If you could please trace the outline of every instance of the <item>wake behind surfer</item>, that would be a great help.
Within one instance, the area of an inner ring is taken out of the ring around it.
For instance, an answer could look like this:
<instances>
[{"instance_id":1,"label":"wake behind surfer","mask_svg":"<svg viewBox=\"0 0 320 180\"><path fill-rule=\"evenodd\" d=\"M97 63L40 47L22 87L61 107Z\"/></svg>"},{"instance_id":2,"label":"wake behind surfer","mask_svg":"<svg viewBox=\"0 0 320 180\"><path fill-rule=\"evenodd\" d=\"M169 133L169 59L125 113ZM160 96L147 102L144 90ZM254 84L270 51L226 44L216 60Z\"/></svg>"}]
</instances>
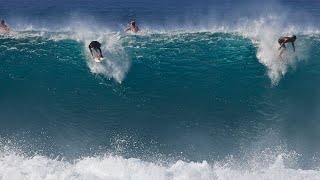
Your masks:
<instances>
[{"instance_id":1,"label":"wake behind surfer","mask_svg":"<svg viewBox=\"0 0 320 180\"><path fill-rule=\"evenodd\" d=\"M92 56L95 58L97 58L99 61L101 57L102 59L103 57L101 49L101 44L97 41L92 41L89 45L88 47L90 51ZM94 57L92 50L93 48L97 53L99 49L99 55L96 55L96 57Z\"/></svg>"},{"instance_id":2,"label":"wake behind surfer","mask_svg":"<svg viewBox=\"0 0 320 180\"><path fill-rule=\"evenodd\" d=\"M129 28L125 30L125 32L130 31L134 33L136 33L141 30L136 26L136 25L135 21L131 21L131 24Z\"/></svg>"},{"instance_id":3,"label":"wake behind surfer","mask_svg":"<svg viewBox=\"0 0 320 180\"><path fill-rule=\"evenodd\" d=\"M1 20L0 27L0 31L3 32L9 32L9 29L7 25L6 25L4 20Z\"/></svg>"},{"instance_id":4,"label":"wake behind surfer","mask_svg":"<svg viewBox=\"0 0 320 180\"><path fill-rule=\"evenodd\" d=\"M292 44L293 49L294 53L295 51L294 41L298 38L294 35L290 36L292 37L280 37L278 40L278 42L280 46L280 47L277 49L282 51L280 52L279 56L282 60L282 57L281 56L286 48L285 44L291 42ZM282 47L282 50L281 49Z\"/></svg>"}]
</instances>

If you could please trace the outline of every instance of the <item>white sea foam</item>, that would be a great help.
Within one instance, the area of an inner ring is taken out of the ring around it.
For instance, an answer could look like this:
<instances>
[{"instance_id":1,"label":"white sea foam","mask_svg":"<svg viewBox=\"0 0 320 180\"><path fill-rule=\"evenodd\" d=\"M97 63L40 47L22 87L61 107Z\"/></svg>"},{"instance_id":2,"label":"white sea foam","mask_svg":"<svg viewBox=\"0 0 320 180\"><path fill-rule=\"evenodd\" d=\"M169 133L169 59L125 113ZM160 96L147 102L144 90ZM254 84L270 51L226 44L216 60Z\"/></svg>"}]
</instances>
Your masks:
<instances>
[{"instance_id":1,"label":"white sea foam","mask_svg":"<svg viewBox=\"0 0 320 180\"><path fill-rule=\"evenodd\" d=\"M308 48L301 39L298 35L297 41L295 42L296 52L294 53L290 43L288 43L286 49L282 55L282 60L279 56L280 52L278 49L279 45L277 40L282 36L290 36L294 34L302 34L298 27L290 26L284 26L284 20L278 16L266 16L268 17L263 17L253 20L245 19L240 21L236 30L238 32L244 36L250 38L253 43L257 45L257 52L256 56L261 64L265 65L268 71L268 75L273 85L277 85L281 78L285 75L289 68L296 66L297 62L307 59L309 53Z\"/></svg>"},{"instance_id":2,"label":"white sea foam","mask_svg":"<svg viewBox=\"0 0 320 180\"><path fill-rule=\"evenodd\" d=\"M0 154L0 179L5 180L18 180L22 179L27 180L44 180L67 179L88 180L95 179L99 180L104 179L137 179L141 180L145 179L166 180L186 180L190 179L199 180L212 180L216 179L223 180L231 180L235 179L244 180L268 179L272 180L279 179L298 179L305 180L320 179L320 171L316 170L311 170L293 169L285 166L284 155L278 155L268 166L256 167L256 164L251 164L252 167L238 167L229 161L224 163L219 162L211 164L206 161L198 162L187 162L180 160L165 166L157 163L147 162L134 158L124 158L120 156L114 156L110 155L106 156L89 157L69 162L62 160L52 159L42 156L25 157L25 156L13 153Z\"/></svg>"},{"instance_id":3,"label":"white sea foam","mask_svg":"<svg viewBox=\"0 0 320 180\"><path fill-rule=\"evenodd\" d=\"M121 44L120 35L118 34L103 34L96 38L95 39L101 43L102 43L102 48L101 46L102 53L105 58L104 60L98 63L92 60L93 59L90 54L88 48L86 48L88 61L87 62L90 69L93 73L96 73L103 74L110 78L114 78L117 82L121 83L130 67L130 62ZM85 47L89 47L88 46L91 40L86 40L85 43Z\"/></svg>"},{"instance_id":4,"label":"white sea foam","mask_svg":"<svg viewBox=\"0 0 320 180\"><path fill-rule=\"evenodd\" d=\"M81 26L77 26L77 28L74 28L75 33L72 38L76 40L84 43L84 49L86 56L88 66L92 73L102 74L110 78L114 78L117 82L121 83L125 77L126 74L130 66L130 62L121 44L120 34L116 33L108 32L107 30L95 31L92 30L87 27ZM94 59L91 55L88 47L91 41L99 41L102 45L101 47L102 53L105 59L98 63L93 60Z\"/></svg>"}]
</instances>

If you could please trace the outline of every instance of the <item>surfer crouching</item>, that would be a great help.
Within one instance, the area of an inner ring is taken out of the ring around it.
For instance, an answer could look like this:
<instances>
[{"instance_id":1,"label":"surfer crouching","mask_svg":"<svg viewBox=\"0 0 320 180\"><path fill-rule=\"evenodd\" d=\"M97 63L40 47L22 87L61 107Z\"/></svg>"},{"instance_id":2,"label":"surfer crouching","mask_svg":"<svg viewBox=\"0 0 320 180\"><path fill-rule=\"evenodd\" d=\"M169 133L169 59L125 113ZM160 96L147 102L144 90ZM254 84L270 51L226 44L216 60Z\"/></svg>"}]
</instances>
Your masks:
<instances>
[{"instance_id":1,"label":"surfer crouching","mask_svg":"<svg viewBox=\"0 0 320 180\"><path fill-rule=\"evenodd\" d=\"M100 46L101 48L101 44L97 41L92 41L89 45L88 47L90 51L92 56L94 57L92 50L93 49L97 52L99 49L100 54L94 58L98 58L96 59L100 60L100 58L103 58L102 52Z\"/></svg>"},{"instance_id":2,"label":"surfer crouching","mask_svg":"<svg viewBox=\"0 0 320 180\"><path fill-rule=\"evenodd\" d=\"M295 51L294 41L298 38L294 35L290 36L292 37L280 37L278 40L278 42L280 46L278 49L280 50L282 48L284 49L280 52L279 56L282 60L282 57L281 56L284 51L286 47L285 44L289 42L293 43L292 44L293 49L294 53Z\"/></svg>"}]
</instances>

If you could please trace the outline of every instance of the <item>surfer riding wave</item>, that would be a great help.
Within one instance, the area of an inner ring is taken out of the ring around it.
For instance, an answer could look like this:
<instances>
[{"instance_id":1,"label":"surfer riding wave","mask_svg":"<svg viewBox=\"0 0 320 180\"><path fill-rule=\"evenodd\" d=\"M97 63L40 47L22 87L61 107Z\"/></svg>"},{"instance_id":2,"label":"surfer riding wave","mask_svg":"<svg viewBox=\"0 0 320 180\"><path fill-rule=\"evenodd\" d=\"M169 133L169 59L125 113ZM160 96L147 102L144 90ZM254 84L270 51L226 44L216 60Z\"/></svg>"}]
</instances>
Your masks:
<instances>
[{"instance_id":1,"label":"surfer riding wave","mask_svg":"<svg viewBox=\"0 0 320 180\"><path fill-rule=\"evenodd\" d=\"M102 59L103 57L101 49L101 44L97 41L92 41L89 45L88 47L90 51L92 56L95 58L100 61L101 57ZM93 55L93 53L92 49L94 49L95 53L95 55ZM99 53L100 54L96 55L98 52L99 49Z\"/></svg>"}]
</instances>

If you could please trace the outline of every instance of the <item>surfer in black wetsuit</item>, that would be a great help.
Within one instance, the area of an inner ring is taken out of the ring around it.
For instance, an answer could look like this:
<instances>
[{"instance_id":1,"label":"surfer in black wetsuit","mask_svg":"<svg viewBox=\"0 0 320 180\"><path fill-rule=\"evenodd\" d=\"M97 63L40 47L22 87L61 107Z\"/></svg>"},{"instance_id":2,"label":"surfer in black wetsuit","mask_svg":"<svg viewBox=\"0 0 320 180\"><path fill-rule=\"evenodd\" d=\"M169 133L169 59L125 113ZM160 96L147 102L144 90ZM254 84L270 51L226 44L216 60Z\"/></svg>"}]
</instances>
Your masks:
<instances>
[{"instance_id":1,"label":"surfer in black wetsuit","mask_svg":"<svg viewBox=\"0 0 320 180\"><path fill-rule=\"evenodd\" d=\"M285 46L286 43L291 42L292 44L293 49L294 53L295 51L294 41L298 38L294 35L290 36L292 37L280 37L278 41L278 42L280 45L279 49L278 47L279 51L283 46L283 50L280 52L279 56L282 60L282 57L281 56L284 51L286 47Z\"/></svg>"},{"instance_id":2,"label":"surfer in black wetsuit","mask_svg":"<svg viewBox=\"0 0 320 180\"><path fill-rule=\"evenodd\" d=\"M100 46L101 48L101 44L97 41L92 41L89 45L88 47L90 51L92 56L94 56L92 50L93 48L95 51L99 50L100 54L97 58L99 58L97 59L103 58L102 52Z\"/></svg>"}]
</instances>

